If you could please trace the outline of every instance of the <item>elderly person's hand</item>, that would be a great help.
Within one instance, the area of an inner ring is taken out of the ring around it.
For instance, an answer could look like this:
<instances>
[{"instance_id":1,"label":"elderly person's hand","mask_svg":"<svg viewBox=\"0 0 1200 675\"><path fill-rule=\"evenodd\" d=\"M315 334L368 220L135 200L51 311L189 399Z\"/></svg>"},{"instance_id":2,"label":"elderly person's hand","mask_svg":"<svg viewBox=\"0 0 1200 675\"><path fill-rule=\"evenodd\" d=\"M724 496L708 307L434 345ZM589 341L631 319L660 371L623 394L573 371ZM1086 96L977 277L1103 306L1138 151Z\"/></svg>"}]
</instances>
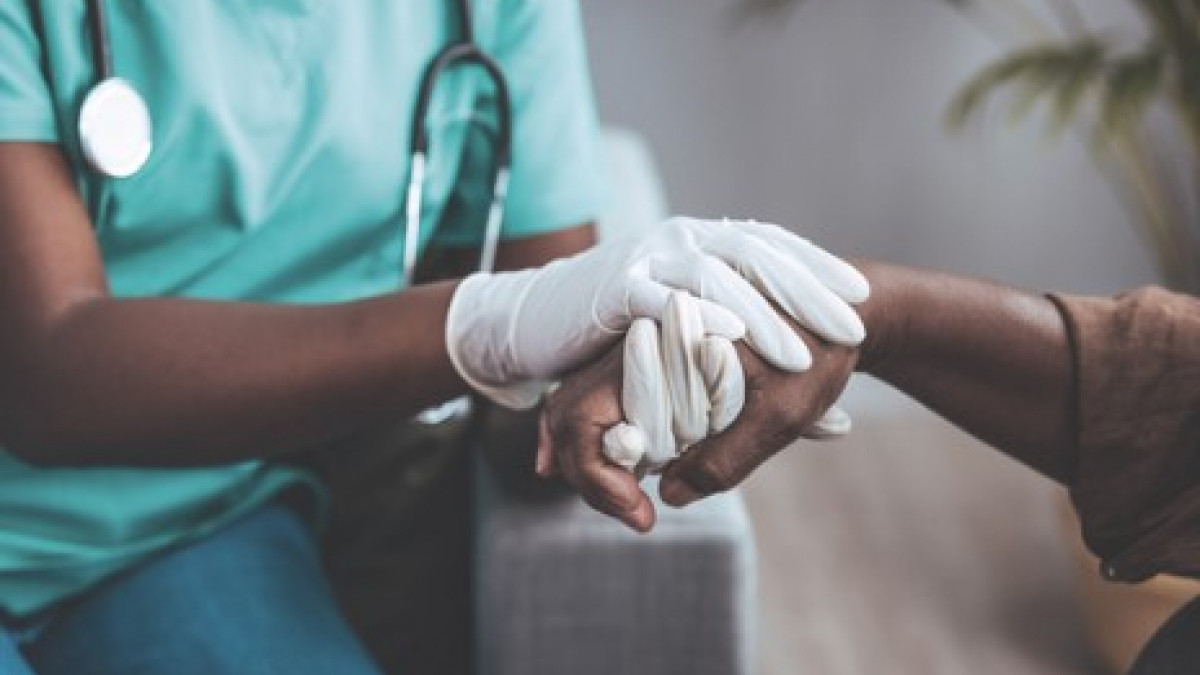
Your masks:
<instances>
[{"instance_id":1,"label":"elderly person's hand","mask_svg":"<svg viewBox=\"0 0 1200 675\"><path fill-rule=\"evenodd\" d=\"M697 301L686 293L674 292L660 325L649 319L638 319L632 324L624 342L622 395L621 402L626 422L610 428L603 438L606 457L630 470L660 472L699 441L728 429L740 414L745 402L745 379L739 356L733 342L724 336L709 334ZM839 409L831 408L824 417L806 431L804 437L819 439L845 435L851 429L850 417ZM785 329L794 334L790 326Z\"/></svg>"},{"instance_id":2,"label":"elderly person's hand","mask_svg":"<svg viewBox=\"0 0 1200 675\"><path fill-rule=\"evenodd\" d=\"M726 431L701 441L665 470L659 488L664 502L674 506L684 506L701 498L736 487L753 471L776 453L800 438L809 436L842 393L858 361L859 350L826 342L797 327L797 332L808 345L813 355L813 367L805 373L786 373L766 363L739 344L738 350L746 378L746 404L737 421Z\"/></svg>"},{"instance_id":3,"label":"elderly person's hand","mask_svg":"<svg viewBox=\"0 0 1200 675\"><path fill-rule=\"evenodd\" d=\"M775 453L803 435L817 423L841 393L858 360L858 350L825 342L793 324L793 328L813 353L812 367L805 373L787 373L768 364L739 342L737 347L746 382L745 408L735 423L726 430L701 441L665 469L660 488L665 502L680 507L703 497L732 488ZM594 364L567 378L548 402L542 416L537 467L544 476L559 470L592 507L616 518L638 531L647 531L654 525L654 507L639 485L637 477L608 459L603 452L604 433L624 420L621 402L624 351L618 347Z\"/></svg>"}]
</instances>

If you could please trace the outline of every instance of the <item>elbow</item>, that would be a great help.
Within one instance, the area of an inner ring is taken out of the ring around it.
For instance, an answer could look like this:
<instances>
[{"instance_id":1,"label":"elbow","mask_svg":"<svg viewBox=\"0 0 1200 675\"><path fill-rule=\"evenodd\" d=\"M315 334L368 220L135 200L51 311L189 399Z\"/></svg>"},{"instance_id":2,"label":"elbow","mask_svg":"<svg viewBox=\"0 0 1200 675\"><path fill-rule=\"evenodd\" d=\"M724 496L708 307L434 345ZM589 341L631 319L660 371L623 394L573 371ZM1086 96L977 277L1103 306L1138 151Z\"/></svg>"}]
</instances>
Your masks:
<instances>
[{"instance_id":1,"label":"elbow","mask_svg":"<svg viewBox=\"0 0 1200 675\"><path fill-rule=\"evenodd\" d=\"M6 425L0 431L0 444L5 452L22 463L35 468L49 469L60 468L97 468L105 465L97 456L96 448L88 446L71 439L69 435L36 425Z\"/></svg>"},{"instance_id":2,"label":"elbow","mask_svg":"<svg viewBox=\"0 0 1200 675\"><path fill-rule=\"evenodd\" d=\"M81 445L69 423L69 416L60 397L40 395L36 385L25 380L15 378L6 381L0 389L0 444L6 452L21 462L39 468L57 468L87 464L80 450Z\"/></svg>"},{"instance_id":3,"label":"elbow","mask_svg":"<svg viewBox=\"0 0 1200 675\"><path fill-rule=\"evenodd\" d=\"M80 396L75 389L60 382L10 382L0 385L0 448L19 461L35 468L98 468L140 465L146 460L148 446L147 438L128 433L128 425L113 421L112 412L92 396Z\"/></svg>"},{"instance_id":4,"label":"elbow","mask_svg":"<svg viewBox=\"0 0 1200 675\"><path fill-rule=\"evenodd\" d=\"M24 407L14 411L13 406L5 405L6 412L0 425L0 444L6 452L21 462L39 468L53 468L68 465L67 453L61 439L56 437L49 425L39 422L43 416Z\"/></svg>"},{"instance_id":5,"label":"elbow","mask_svg":"<svg viewBox=\"0 0 1200 675\"><path fill-rule=\"evenodd\" d=\"M15 459L26 465L37 468L61 468L70 464L63 460L63 454L52 451L53 445L40 439L10 435L6 433L3 442L4 450Z\"/></svg>"},{"instance_id":6,"label":"elbow","mask_svg":"<svg viewBox=\"0 0 1200 675\"><path fill-rule=\"evenodd\" d=\"M49 453L47 440L38 430L40 426L35 420L39 415L25 393L29 391L28 377L23 376L24 369L14 368L12 350L5 350L7 358L0 362L0 448L22 462L33 465L42 465Z\"/></svg>"},{"instance_id":7,"label":"elbow","mask_svg":"<svg viewBox=\"0 0 1200 675\"><path fill-rule=\"evenodd\" d=\"M90 443L85 440L97 430L87 428L88 423L95 424L96 401L88 401L79 395L77 359L62 358L74 351L62 337L72 335L73 331L64 331L70 318L76 316L81 308L94 306L95 297L88 295L57 312L50 318L10 331L0 345L0 447L21 462L40 467L78 466L96 463L88 461Z\"/></svg>"}]
</instances>

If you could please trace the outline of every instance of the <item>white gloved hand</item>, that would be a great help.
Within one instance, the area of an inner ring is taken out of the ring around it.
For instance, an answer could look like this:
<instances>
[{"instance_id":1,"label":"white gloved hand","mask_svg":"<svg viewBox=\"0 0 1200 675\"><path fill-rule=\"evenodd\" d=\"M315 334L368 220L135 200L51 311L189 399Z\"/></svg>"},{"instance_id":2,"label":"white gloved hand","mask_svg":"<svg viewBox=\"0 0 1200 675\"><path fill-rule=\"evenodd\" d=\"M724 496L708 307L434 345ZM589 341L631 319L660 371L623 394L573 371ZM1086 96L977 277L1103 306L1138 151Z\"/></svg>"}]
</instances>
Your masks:
<instances>
[{"instance_id":1,"label":"white gloved hand","mask_svg":"<svg viewBox=\"0 0 1200 675\"><path fill-rule=\"evenodd\" d=\"M697 300L684 293L674 292L668 304L661 331L651 319L638 319L631 325L624 346L622 405L627 421L610 428L603 437L603 450L610 460L631 471L659 471L705 437L722 432L736 420L745 402L744 372L732 341L719 335L707 335ZM851 419L841 408L831 407L823 417L805 432L804 437L816 440L834 438L850 433Z\"/></svg>"},{"instance_id":2,"label":"white gloved hand","mask_svg":"<svg viewBox=\"0 0 1200 675\"><path fill-rule=\"evenodd\" d=\"M623 334L636 317L662 320L672 288L686 291L699 298L699 313L708 332L732 340L744 337L752 348L771 364L789 371L804 371L811 363L810 351L767 301L774 301L804 326L829 341L856 346L865 335L861 320L848 303L862 302L869 292L866 280L853 267L777 226L756 223L672 218L645 235L606 243L538 269L498 274L477 273L464 280L454 294L446 322L447 348L457 370L475 389L510 409L534 406L548 381L591 360Z\"/></svg>"}]
</instances>

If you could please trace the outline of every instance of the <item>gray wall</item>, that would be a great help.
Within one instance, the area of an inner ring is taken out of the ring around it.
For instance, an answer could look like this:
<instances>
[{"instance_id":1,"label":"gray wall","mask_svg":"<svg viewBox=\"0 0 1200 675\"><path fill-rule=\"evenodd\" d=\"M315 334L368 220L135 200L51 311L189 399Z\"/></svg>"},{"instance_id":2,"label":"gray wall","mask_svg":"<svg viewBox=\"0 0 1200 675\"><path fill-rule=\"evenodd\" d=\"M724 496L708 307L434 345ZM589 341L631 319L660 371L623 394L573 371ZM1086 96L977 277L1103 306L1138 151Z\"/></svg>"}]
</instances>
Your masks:
<instances>
[{"instance_id":1,"label":"gray wall","mask_svg":"<svg viewBox=\"0 0 1200 675\"><path fill-rule=\"evenodd\" d=\"M1032 287L1105 293L1153 280L1153 265L1120 204L1081 142L1070 136L1051 144L1034 125L1012 129L1001 118L956 135L942 126L944 108L959 84L999 51L993 42L937 0L809 0L808 7L785 20L738 25L729 12L736 0L583 0L601 116L608 122L627 126L643 134L654 147L673 210L696 215L750 216L789 225L838 251L992 277ZM1136 38L1137 26L1121 0L1086 0L1093 15Z\"/></svg>"}]
</instances>

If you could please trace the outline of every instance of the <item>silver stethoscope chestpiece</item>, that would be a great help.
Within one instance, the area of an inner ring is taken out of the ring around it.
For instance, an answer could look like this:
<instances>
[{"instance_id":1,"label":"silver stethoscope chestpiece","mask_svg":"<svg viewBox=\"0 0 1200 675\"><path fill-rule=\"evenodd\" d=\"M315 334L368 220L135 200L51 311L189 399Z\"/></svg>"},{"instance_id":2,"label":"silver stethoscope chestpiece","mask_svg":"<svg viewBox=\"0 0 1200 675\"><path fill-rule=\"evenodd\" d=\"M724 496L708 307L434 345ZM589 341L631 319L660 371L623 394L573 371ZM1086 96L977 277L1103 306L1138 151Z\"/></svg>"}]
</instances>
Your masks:
<instances>
[{"instance_id":1,"label":"silver stethoscope chestpiece","mask_svg":"<svg viewBox=\"0 0 1200 675\"><path fill-rule=\"evenodd\" d=\"M109 77L93 87L86 96L80 110L78 123L81 148L86 161L99 173L114 178L124 178L136 174L148 161L153 145L151 116L144 100L132 85L119 77Z\"/></svg>"}]
</instances>

